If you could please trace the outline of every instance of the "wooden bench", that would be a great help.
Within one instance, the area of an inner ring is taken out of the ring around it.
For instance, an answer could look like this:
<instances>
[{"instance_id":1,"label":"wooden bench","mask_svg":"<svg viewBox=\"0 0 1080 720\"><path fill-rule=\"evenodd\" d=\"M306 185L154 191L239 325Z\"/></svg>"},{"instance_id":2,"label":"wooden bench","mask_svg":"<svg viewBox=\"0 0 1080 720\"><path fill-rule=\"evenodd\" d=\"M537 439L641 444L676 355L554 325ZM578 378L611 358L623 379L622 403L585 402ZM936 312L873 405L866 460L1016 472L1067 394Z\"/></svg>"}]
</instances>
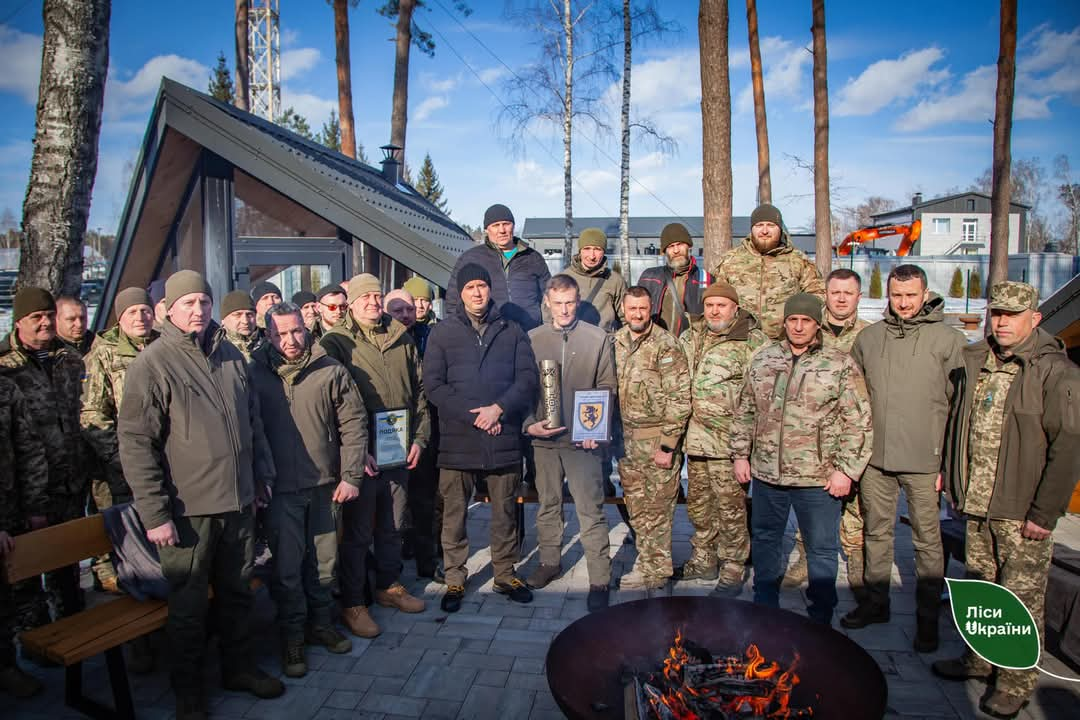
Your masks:
<instances>
[{"instance_id":1,"label":"wooden bench","mask_svg":"<svg viewBox=\"0 0 1080 720\"><path fill-rule=\"evenodd\" d=\"M134 709L122 650L123 644L164 626L167 618L167 603L159 600L140 602L130 596L124 595L51 623L22 633L19 638L25 650L65 666L65 703L91 718L135 718ZM112 551L112 545L106 533L102 515L95 515L70 521L17 536L14 551L6 556L3 569L6 581L11 584ZM82 689L82 666L84 661L102 652L105 656L115 707L110 708L86 697Z\"/></svg>"}]
</instances>

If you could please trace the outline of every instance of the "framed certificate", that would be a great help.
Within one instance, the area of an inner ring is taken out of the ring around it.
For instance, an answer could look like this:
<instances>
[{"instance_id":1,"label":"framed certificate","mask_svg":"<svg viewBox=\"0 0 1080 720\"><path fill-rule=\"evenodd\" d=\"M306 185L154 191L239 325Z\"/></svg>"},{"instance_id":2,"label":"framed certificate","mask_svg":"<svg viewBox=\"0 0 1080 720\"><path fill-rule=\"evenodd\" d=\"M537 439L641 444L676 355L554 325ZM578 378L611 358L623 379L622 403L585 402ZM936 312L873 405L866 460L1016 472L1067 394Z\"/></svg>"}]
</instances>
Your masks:
<instances>
[{"instance_id":1,"label":"framed certificate","mask_svg":"<svg viewBox=\"0 0 1080 720\"><path fill-rule=\"evenodd\" d=\"M380 470L406 466L409 447L410 421L408 408L386 410L374 413L373 419L374 455L375 461Z\"/></svg>"},{"instance_id":2,"label":"framed certificate","mask_svg":"<svg viewBox=\"0 0 1080 720\"><path fill-rule=\"evenodd\" d=\"M612 393L609 389L575 390L572 418L572 442L579 443L585 440L594 440L598 442L606 442L610 441L611 419L611 405Z\"/></svg>"}]
</instances>

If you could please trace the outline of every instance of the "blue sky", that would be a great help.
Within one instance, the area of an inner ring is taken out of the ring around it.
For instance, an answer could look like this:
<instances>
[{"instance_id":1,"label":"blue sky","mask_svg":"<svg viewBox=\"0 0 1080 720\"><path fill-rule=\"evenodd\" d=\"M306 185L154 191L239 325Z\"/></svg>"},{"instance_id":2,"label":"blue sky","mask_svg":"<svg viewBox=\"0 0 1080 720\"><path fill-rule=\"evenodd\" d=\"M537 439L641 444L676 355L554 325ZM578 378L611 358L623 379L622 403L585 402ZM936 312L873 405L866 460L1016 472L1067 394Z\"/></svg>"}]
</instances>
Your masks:
<instances>
[{"instance_id":1,"label":"blue sky","mask_svg":"<svg viewBox=\"0 0 1080 720\"><path fill-rule=\"evenodd\" d=\"M837 186L833 206L851 206L874 194L906 202L915 191L931 196L956 186L966 187L989 166L998 37L997 3L985 1L878 3L830 0L826 3L831 115L831 173ZM529 33L506 20L504 2L472 0L473 14L468 19L449 14L450 0L429 0L429 10L417 11L417 22L436 36L435 58L412 53L408 161L415 168L430 151L455 220L476 225L489 203L506 202L518 217L562 215L561 141L557 129L536 125L525 145L515 146L500 136L496 123L505 78L537 56ZM192 0L173 4L115 0L112 12L109 77L90 227L114 232L122 209L130 174L162 74L203 90L220 49L232 63L233 2L226 0ZM644 143L633 146L632 215L701 215L700 92L698 74L697 2L660 1L663 14L682 28L662 41L636 48L633 72L635 114L650 118L678 142L677 152L665 154ZM1014 160L1038 156L1051 172L1054 157L1065 153L1080 172L1080 3L1024 1L1020 8L1019 72L1013 141ZM812 184L807 172L795 169L792 157L812 159L810 2L758 1L773 170L774 199L792 228L812 225ZM0 0L0 208L20 213L30 166L42 27L39 0ZM332 9L318 0L281 0L283 97L318 129L336 104ZM393 67L393 26L374 11L381 1L370 0L350 12L357 137L373 159L388 140ZM747 215L755 205L756 153L743 3L732 2L731 41L735 214ZM574 137L575 214L581 216L618 214L618 148L616 139L581 133ZM1043 206L1052 216L1061 209L1048 196ZM618 128L617 102L610 105L609 122ZM617 98L617 79L612 81L611 98Z\"/></svg>"}]
</instances>

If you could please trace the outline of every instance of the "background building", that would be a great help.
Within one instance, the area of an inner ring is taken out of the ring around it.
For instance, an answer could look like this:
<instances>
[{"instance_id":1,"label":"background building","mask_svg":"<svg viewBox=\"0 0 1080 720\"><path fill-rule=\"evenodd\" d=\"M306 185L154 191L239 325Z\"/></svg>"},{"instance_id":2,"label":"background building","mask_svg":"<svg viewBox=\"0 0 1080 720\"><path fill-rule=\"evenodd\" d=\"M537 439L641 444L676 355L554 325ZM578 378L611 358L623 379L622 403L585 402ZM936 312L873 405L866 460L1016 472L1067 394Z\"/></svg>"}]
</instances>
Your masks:
<instances>
[{"instance_id":1,"label":"background building","mask_svg":"<svg viewBox=\"0 0 1080 720\"><path fill-rule=\"evenodd\" d=\"M976 192L966 192L923 201L921 193L914 195L911 205L871 216L874 225L909 224L919 219L922 223L921 238L914 245L911 255L989 255L991 216L991 196ZM1028 248L1026 238L1028 205L1014 202L1010 204L1008 254L1041 252L1043 248ZM877 240L871 246L893 251L898 247L901 239L897 237Z\"/></svg>"}]
</instances>

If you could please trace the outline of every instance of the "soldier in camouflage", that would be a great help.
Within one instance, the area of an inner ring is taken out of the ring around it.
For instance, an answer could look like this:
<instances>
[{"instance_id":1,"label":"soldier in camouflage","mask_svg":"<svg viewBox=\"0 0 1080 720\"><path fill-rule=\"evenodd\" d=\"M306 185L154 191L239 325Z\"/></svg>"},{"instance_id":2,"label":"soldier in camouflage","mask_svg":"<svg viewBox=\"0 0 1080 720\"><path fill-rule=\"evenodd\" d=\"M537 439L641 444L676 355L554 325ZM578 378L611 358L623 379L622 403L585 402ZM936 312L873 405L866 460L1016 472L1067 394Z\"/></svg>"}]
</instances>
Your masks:
<instances>
[{"instance_id":1,"label":"soldier in camouflage","mask_svg":"<svg viewBox=\"0 0 1080 720\"><path fill-rule=\"evenodd\" d=\"M873 435L869 398L861 372L848 354L823 345L821 337L822 302L813 295L800 293L789 298L784 307L785 340L763 348L752 358L731 430L731 452L736 480L746 485L753 478L751 532L755 602L778 608L782 541L790 511L793 507L806 544L809 561L808 616L829 625L837 602L836 584L839 525L842 499L849 495L855 479L860 477L870 457Z\"/></svg>"},{"instance_id":2,"label":"soldier in camouflage","mask_svg":"<svg viewBox=\"0 0 1080 720\"><path fill-rule=\"evenodd\" d=\"M0 376L0 563L14 547L18 535L29 529L31 517L43 518L49 511L48 463L44 446L34 430L23 395L12 380ZM14 639L21 626L15 588L0 581L0 689L18 698L27 698L41 691L43 684L23 671L17 666ZM38 583L36 577L23 584Z\"/></svg>"},{"instance_id":3,"label":"soldier in camouflage","mask_svg":"<svg viewBox=\"0 0 1080 720\"><path fill-rule=\"evenodd\" d=\"M633 285L623 297L623 314L627 323L614 335L619 404L623 427L625 455L619 462L619 472L632 525L636 534L638 555L634 570L620 579L620 588L664 589L673 571L671 555L671 532L683 461L681 445L691 407L690 394L685 386L688 369L685 355L677 339L651 320L649 290Z\"/></svg>"},{"instance_id":4,"label":"soldier in camouflage","mask_svg":"<svg viewBox=\"0 0 1080 720\"><path fill-rule=\"evenodd\" d=\"M688 457L687 513L694 527L692 556L675 575L684 579L719 579L716 594L733 597L740 592L745 579L745 564L751 553L746 511L746 489L734 479L729 449L729 431L743 385L743 377L754 351L769 342L753 316L739 307L738 296L733 286L718 280L703 293L704 317L692 319L690 330L680 338L687 360L691 377L692 409L687 429L684 449Z\"/></svg>"},{"instance_id":5,"label":"soldier in camouflage","mask_svg":"<svg viewBox=\"0 0 1080 720\"><path fill-rule=\"evenodd\" d=\"M229 293L223 298L221 312L222 320L221 325L224 330L226 339L241 351L246 360L250 361L254 351L266 343L263 329L257 324L256 307L248 293L242 290L236 290Z\"/></svg>"},{"instance_id":6,"label":"soldier in camouflage","mask_svg":"<svg viewBox=\"0 0 1080 720\"><path fill-rule=\"evenodd\" d=\"M849 352L859 332L870 324L858 317L858 305L861 298L861 280L858 274L847 268L839 268L832 271L826 280L825 322L822 328L823 341L826 346ZM840 544L847 558L847 574L850 587L858 600L863 600L863 521L857 497L853 495L845 499L843 504L840 529ZM783 580L783 587L799 587L807 581L807 567L805 549L800 533L796 533L797 561L790 564Z\"/></svg>"},{"instance_id":7,"label":"soldier in camouflage","mask_svg":"<svg viewBox=\"0 0 1080 720\"><path fill-rule=\"evenodd\" d=\"M777 340L783 337L782 309L785 302L792 295L801 292L812 294L824 300L824 284L817 268L803 253L794 247L784 226L780 211L772 205L764 204L754 210L751 216L751 232L738 247L732 249L723 255L713 273L714 279L726 281L737 289L742 307L758 318L764 332L770 339Z\"/></svg>"},{"instance_id":8,"label":"soldier in camouflage","mask_svg":"<svg viewBox=\"0 0 1080 720\"><path fill-rule=\"evenodd\" d=\"M964 366L951 374L954 386L945 457L946 490L951 503L967 517L965 548L967 577L996 583L1010 589L1031 612L1042 637L1045 591L1053 547L1052 531L1067 507L1080 472L1080 370L1066 356L1062 342L1039 327L1038 292L1026 283L1005 281L993 286L989 298L991 337L963 349ZM994 687L979 703L983 712L998 718L1015 718L1031 696L1037 683L1037 671L998 668L992 681L994 667L969 649L961 658L933 662L934 674L953 680L986 679Z\"/></svg>"},{"instance_id":9,"label":"soldier in camouflage","mask_svg":"<svg viewBox=\"0 0 1080 720\"><path fill-rule=\"evenodd\" d=\"M55 323L56 306L52 295L43 288L21 288L14 298L12 318L15 328L0 345L0 375L12 379L22 393L35 431L47 448L49 469L49 505L47 513L30 517L30 529L36 529L80 517L84 514L87 495L87 478L81 466L82 441L79 422L79 402L84 365L79 355L56 336ZM82 609L82 600L78 582L78 566L74 565L45 574L45 585L57 616L64 617ZM49 623L48 607L40 593L30 586L15 589L22 629Z\"/></svg>"},{"instance_id":10,"label":"soldier in camouflage","mask_svg":"<svg viewBox=\"0 0 1080 720\"><path fill-rule=\"evenodd\" d=\"M95 506L100 510L133 500L132 492L124 477L119 455L117 432L117 418L123 396L124 382L128 368L142 350L159 335L153 328L154 312L151 297L144 288L130 287L118 293L113 304L118 320L117 325L99 336L85 359L86 373L83 387L80 420L83 436L104 469L104 478L93 478L91 491ZM154 660L146 637L132 643L132 658L128 668L137 673L148 672ZM104 589L111 592L118 591L115 570L108 554L95 559L94 571Z\"/></svg>"}]
</instances>

